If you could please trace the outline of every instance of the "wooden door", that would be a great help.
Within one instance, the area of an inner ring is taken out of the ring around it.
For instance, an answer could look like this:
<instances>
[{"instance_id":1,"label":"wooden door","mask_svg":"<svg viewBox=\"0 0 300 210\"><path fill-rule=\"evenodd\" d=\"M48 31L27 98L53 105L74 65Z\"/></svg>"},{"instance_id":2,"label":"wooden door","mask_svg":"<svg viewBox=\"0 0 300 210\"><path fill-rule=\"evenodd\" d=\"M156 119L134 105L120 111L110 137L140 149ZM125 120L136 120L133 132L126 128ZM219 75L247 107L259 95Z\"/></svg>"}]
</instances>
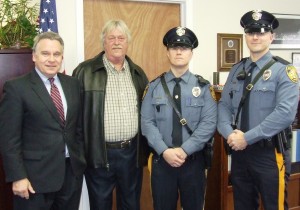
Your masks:
<instances>
[{"instance_id":1,"label":"wooden door","mask_svg":"<svg viewBox=\"0 0 300 210\"><path fill-rule=\"evenodd\" d=\"M180 25L180 4L158 3L131 1L100 0L84 0L84 46L85 60L93 57L103 50L100 40L100 33L105 22L111 19L123 19L131 31L132 39L131 43L129 44L128 55L134 62L143 68L149 80L152 80L162 73L169 70L169 63L166 54L166 49L163 44L162 40L164 35L169 29ZM150 191L150 180L148 171L145 167L144 172L143 186L141 198L141 210L149 210L153 209L152 204L152 199Z\"/></svg>"},{"instance_id":2,"label":"wooden door","mask_svg":"<svg viewBox=\"0 0 300 210\"><path fill-rule=\"evenodd\" d=\"M85 60L93 57L103 50L100 41L100 33L105 22L111 19L121 19L125 21L132 33L132 40L129 45L128 54L131 59L143 68L147 75L149 80L151 80L155 78L163 72L169 70L169 63L166 54L166 49L162 42L163 37L169 29L180 25L180 4L141 2L133 1L97 0L84 0L84 44Z\"/></svg>"}]
</instances>

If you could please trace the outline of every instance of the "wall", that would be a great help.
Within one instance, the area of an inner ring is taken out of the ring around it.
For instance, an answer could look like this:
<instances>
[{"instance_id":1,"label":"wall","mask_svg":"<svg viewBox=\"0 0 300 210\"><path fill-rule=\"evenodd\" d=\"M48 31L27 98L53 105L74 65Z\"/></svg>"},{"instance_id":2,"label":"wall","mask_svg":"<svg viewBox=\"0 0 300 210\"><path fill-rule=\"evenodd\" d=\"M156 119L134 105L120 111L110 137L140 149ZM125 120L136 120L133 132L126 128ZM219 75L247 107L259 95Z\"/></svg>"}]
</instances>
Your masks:
<instances>
[{"instance_id":1,"label":"wall","mask_svg":"<svg viewBox=\"0 0 300 210\"><path fill-rule=\"evenodd\" d=\"M199 46L194 56L195 65L200 67L199 71L212 81L212 72L217 70L217 41L217 33L232 33L243 34L243 29L239 23L241 16L248 11L254 9L261 9L272 13L293 14L300 14L299 9L300 1L288 0L283 1L279 0L266 0L262 1L258 0L247 1L233 0L228 1L214 0L207 1L203 0L197 0L194 4L195 11L194 12L194 30L196 31L199 41ZM291 61L291 52L297 52L297 50L272 50L273 54L283 57L287 60ZM244 42L243 57L249 56L245 41Z\"/></svg>"},{"instance_id":2,"label":"wall","mask_svg":"<svg viewBox=\"0 0 300 210\"><path fill-rule=\"evenodd\" d=\"M300 2L293 0L263 0L265 1L257 0L248 1L232 0L228 1L216 0L186 0L192 9L187 16L187 26L191 28L196 34L199 40L199 47L195 50L192 62L193 72L200 74L211 81L212 81L212 72L217 71L217 33L233 33L242 34L243 31L239 24L240 18L245 12L254 9L261 9L266 10L272 13L295 14L300 14L299 8ZM77 34L81 29L77 28L78 24L76 22L78 13L76 14L77 6L82 4L82 0L63 0L65 1L56 0L57 7L59 32L65 41L65 65L67 74L71 74L73 70L82 59L82 57L76 53L81 50L77 48ZM300 50L272 50L273 54L280 56L290 61L291 59L291 53L299 51ZM243 55L248 56L249 54L245 42L244 45Z\"/></svg>"}]
</instances>

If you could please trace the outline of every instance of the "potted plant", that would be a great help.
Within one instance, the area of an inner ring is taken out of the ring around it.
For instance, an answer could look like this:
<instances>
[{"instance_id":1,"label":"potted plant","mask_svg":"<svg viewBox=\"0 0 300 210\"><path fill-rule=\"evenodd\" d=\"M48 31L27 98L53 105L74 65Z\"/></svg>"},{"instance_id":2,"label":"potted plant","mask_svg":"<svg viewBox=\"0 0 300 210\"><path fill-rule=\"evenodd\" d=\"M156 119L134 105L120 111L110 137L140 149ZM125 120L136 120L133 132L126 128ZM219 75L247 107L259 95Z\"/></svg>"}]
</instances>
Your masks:
<instances>
[{"instance_id":1,"label":"potted plant","mask_svg":"<svg viewBox=\"0 0 300 210\"><path fill-rule=\"evenodd\" d=\"M38 32L38 21L39 9L37 4L32 4L30 0L0 0L0 42L1 48L15 48L32 47L34 38Z\"/></svg>"}]
</instances>

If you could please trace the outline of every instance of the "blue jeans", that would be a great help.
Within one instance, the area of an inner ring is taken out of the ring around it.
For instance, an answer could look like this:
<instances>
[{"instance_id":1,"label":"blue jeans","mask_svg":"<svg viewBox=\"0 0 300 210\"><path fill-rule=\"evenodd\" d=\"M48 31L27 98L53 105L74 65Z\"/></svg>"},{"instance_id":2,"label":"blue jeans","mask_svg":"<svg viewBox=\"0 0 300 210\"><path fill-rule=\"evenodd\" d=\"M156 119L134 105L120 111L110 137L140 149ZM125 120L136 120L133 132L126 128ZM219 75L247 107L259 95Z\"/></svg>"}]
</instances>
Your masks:
<instances>
[{"instance_id":1,"label":"blue jeans","mask_svg":"<svg viewBox=\"0 0 300 210\"><path fill-rule=\"evenodd\" d=\"M109 166L109 170L103 167L98 168L94 168L88 167L85 174L86 182L89 194L90 210L112 210L112 194L113 190L117 187L118 192L117 192L121 199L117 199L122 203L117 205L122 207L122 210L139 210L139 197L140 190L137 190L140 182L141 176L139 176L140 171L143 168L136 168L136 153L137 147L136 142L126 148L122 149L108 149L107 152Z\"/></svg>"}]
</instances>

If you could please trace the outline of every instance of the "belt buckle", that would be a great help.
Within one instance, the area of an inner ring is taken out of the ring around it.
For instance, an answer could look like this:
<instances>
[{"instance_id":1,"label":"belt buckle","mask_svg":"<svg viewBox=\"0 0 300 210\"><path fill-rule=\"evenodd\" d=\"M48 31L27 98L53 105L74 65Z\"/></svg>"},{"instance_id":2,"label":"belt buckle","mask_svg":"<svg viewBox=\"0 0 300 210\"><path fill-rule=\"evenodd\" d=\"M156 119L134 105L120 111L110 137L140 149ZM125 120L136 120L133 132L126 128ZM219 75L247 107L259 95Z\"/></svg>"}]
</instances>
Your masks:
<instances>
[{"instance_id":1,"label":"belt buckle","mask_svg":"<svg viewBox=\"0 0 300 210\"><path fill-rule=\"evenodd\" d=\"M186 119L184 118L183 117L180 121L180 122L182 125L186 125L187 123Z\"/></svg>"},{"instance_id":2,"label":"belt buckle","mask_svg":"<svg viewBox=\"0 0 300 210\"><path fill-rule=\"evenodd\" d=\"M246 88L248 91L252 90L253 86L253 84L248 84L246 87Z\"/></svg>"},{"instance_id":3,"label":"belt buckle","mask_svg":"<svg viewBox=\"0 0 300 210\"><path fill-rule=\"evenodd\" d=\"M131 140L123 140L120 145L122 146L120 146L122 150L123 149L127 146L125 145L127 145L131 143Z\"/></svg>"}]
</instances>

